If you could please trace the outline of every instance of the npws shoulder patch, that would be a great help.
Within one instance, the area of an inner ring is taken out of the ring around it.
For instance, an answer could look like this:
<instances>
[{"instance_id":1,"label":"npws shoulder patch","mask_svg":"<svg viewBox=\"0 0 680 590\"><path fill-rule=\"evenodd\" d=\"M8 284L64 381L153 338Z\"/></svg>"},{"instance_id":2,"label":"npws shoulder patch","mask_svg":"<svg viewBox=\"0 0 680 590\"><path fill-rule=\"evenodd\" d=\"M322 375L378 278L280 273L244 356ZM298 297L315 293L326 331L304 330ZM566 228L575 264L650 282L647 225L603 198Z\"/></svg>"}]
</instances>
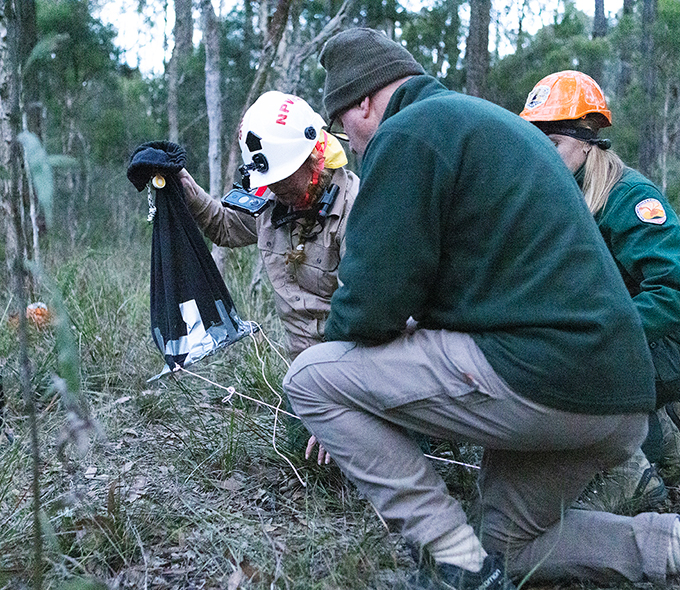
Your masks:
<instances>
[{"instance_id":1,"label":"npws shoulder patch","mask_svg":"<svg viewBox=\"0 0 680 590\"><path fill-rule=\"evenodd\" d=\"M662 224L666 221L667 216L663 206L660 201L654 198L648 198L638 203L635 207L635 213L640 220L645 223Z\"/></svg>"}]
</instances>

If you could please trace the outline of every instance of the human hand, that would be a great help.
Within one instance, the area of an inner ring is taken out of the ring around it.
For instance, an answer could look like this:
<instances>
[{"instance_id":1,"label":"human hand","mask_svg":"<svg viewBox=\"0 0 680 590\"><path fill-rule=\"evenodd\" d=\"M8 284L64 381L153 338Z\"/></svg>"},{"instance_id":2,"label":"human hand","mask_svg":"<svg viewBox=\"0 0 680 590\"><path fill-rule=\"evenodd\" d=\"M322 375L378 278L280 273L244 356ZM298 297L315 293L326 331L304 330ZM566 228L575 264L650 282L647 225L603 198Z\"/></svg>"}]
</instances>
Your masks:
<instances>
[{"instance_id":1,"label":"human hand","mask_svg":"<svg viewBox=\"0 0 680 590\"><path fill-rule=\"evenodd\" d=\"M408 334L413 334L418 328L418 323L411 315L407 320L406 324L405 333Z\"/></svg>"},{"instance_id":2,"label":"human hand","mask_svg":"<svg viewBox=\"0 0 680 590\"><path fill-rule=\"evenodd\" d=\"M317 462L319 465L326 464L330 464L331 460L331 456L313 434L309 439L307 445L305 452L305 458L308 459L311 457L314 447L318 442L318 449Z\"/></svg>"}]
</instances>

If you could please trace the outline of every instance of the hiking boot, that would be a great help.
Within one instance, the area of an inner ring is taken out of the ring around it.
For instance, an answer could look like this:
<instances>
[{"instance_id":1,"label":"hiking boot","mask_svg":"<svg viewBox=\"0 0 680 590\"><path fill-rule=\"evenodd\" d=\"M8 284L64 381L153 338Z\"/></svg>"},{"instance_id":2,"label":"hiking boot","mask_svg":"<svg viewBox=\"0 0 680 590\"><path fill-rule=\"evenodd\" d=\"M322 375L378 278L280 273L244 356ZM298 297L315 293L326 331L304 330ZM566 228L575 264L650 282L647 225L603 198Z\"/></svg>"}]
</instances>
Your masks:
<instances>
[{"instance_id":1,"label":"hiking boot","mask_svg":"<svg viewBox=\"0 0 680 590\"><path fill-rule=\"evenodd\" d=\"M415 578L411 580L410 590L516 590L515 585L505 576L504 561L503 556L499 554L489 554L484 560L482 568L479 572L471 572L447 563L437 563L429 567L425 567L419 571Z\"/></svg>"},{"instance_id":2,"label":"hiking boot","mask_svg":"<svg viewBox=\"0 0 680 590\"><path fill-rule=\"evenodd\" d=\"M663 480L655 468L639 448L629 460L603 473L597 475L574 505L574 508L612 512L618 514L631 515L657 508L667 497L668 493Z\"/></svg>"},{"instance_id":3,"label":"hiking boot","mask_svg":"<svg viewBox=\"0 0 680 590\"><path fill-rule=\"evenodd\" d=\"M669 485L674 485L680 482L680 402L672 402L657 411L662 433L662 455L659 465L659 471L665 482Z\"/></svg>"}]
</instances>

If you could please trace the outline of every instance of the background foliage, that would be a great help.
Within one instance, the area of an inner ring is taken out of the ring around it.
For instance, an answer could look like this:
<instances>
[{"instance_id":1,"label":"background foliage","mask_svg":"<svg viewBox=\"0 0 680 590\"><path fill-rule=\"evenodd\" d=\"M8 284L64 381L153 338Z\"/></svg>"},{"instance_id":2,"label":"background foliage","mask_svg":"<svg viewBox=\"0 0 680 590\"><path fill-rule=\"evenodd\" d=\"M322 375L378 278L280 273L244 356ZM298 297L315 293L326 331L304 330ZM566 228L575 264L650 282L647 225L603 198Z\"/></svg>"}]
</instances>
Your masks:
<instances>
[{"instance_id":1,"label":"background foliage","mask_svg":"<svg viewBox=\"0 0 680 590\"><path fill-rule=\"evenodd\" d=\"M81 0L38 0L38 35L45 48L30 65L39 72L44 125L44 142L49 153L65 153L78 159L79 169L62 175L57 185L62 223L74 242L102 238L101 228L114 218L121 231L136 231L134 222L115 208L113 193L128 189L121 175L131 150L145 140L168 137L166 116L167 86L162 76L147 77L120 62L119 53L112 41L116 32L92 16L90 4ZM596 77L606 93L615 121L610 133L616 149L630 166L639 166L640 135L645 120L656 121L654 142L658 147L654 164L646 173L663 188L673 203L680 199L680 177L678 136L680 68L680 8L677 0L657 0L653 55L644 55L641 50L643 1L632 2L632 12L609 23L606 37L592 38L592 19L566 1L537 3L543 15L552 13L552 22L532 35L525 32L532 15L527 11L524 26L498 23L495 43L516 48L506 56L491 52L486 98L514 112L519 112L530 89L541 77L561 69L578 69ZM461 0L432 0L419 10L409 10L395 1L383 2L355 1L345 25L381 27L405 44L429 72L453 90L465 92L465 69L466 3ZM258 63L266 28L262 15L271 16L272 5L263 1L237 5L220 18L223 142L227 146L235 135L239 116ZM207 151L208 146L203 45L199 43L181 71L179 140L188 152L190 170L204 186L208 186ZM337 0L303 2L291 13L290 33L297 46L313 38L341 5ZM299 93L321 112L323 73L314 54L303 63ZM644 99L643 78L650 67L656 74L656 95L649 106ZM276 62L267 85L274 88L287 73L276 70ZM664 120L669 143L663 147ZM159 3L159 19L164 14Z\"/></svg>"}]
</instances>

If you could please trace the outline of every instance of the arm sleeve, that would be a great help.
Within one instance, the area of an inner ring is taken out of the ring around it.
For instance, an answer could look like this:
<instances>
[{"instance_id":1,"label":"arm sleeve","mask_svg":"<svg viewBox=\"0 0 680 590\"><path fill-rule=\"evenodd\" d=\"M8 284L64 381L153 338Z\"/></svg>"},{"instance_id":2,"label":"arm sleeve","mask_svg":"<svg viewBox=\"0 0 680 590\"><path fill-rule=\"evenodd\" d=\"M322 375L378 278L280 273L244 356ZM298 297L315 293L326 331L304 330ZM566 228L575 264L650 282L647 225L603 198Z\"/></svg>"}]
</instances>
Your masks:
<instances>
[{"instance_id":1,"label":"arm sleeve","mask_svg":"<svg viewBox=\"0 0 680 590\"><path fill-rule=\"evenodd\" d=\"M191 214L202 232L216 245L231 248L249 245L257 242L256 220L251 215L243 214L223 206L218 200L211 197L195 182L191 182L190 187L184 187L185 199Z\"/></svg>"},{"instance_id":2,"label":"arm sleeve","mask_svg":"<svg viewBox=\"0 0 680 590\"><path fill-rule=\"evenodd\" d=\"M333 296L330 316L326 326L326 339L374 343L388 341L401 333L409 316L418 317L426 305L432 279L436 275L440 246L440 195L436 188L442 164L434 151L422 141L397 133L374 136L364 159L361 186L348 220L345 252L339 268L340 287ZM417 160L404 165L404 154L418 154Z\"/></svg>"},{"instance_id":3,"label":"arm sleeve","mask_svg":"<svg viewBox=\"0 0 680 590\"><path fill-rule=\"evenodd\" d=\"M677 215L662 194L652 185L635 184L612 205L620 211L617 217L616 232L612 232L611 244L612 254L618 262L639 285L640 292L633 296L633 300L641 317L648 341L653 341L666 334L680 329L680 226ZM635 205L648 198L657 199L663 206L667 217L663 224L658 224L640 221L635 212Z\"/></svg>"}]
</instances>

